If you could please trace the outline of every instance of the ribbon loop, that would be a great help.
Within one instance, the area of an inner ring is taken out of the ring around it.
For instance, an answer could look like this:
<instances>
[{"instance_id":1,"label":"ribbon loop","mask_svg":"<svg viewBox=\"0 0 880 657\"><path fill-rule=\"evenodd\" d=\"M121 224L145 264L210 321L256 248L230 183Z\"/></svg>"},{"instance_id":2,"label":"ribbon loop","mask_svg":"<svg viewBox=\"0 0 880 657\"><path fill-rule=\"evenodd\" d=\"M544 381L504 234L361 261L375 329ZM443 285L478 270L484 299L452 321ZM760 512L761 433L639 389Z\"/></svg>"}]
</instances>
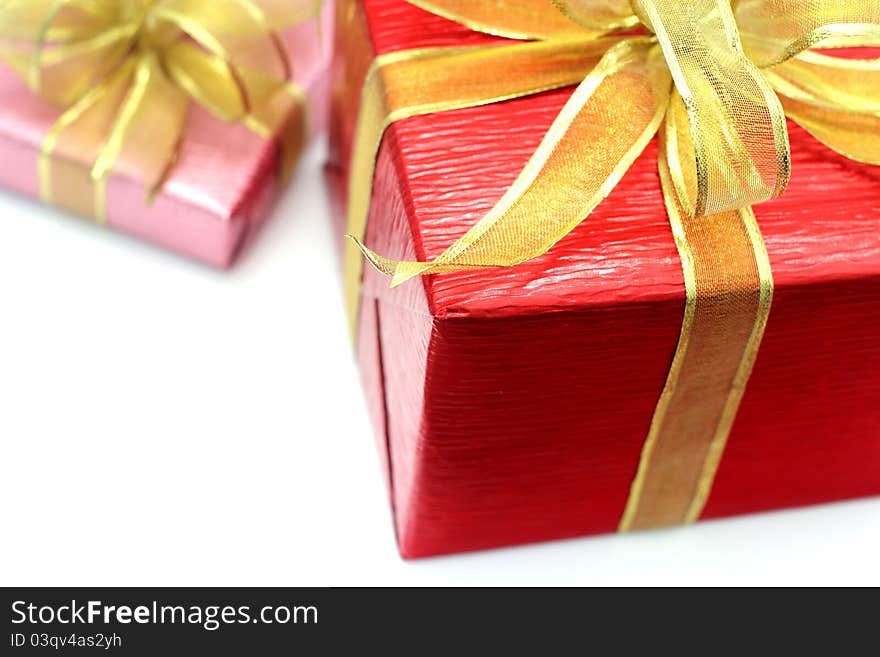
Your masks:
<instances>
[{"instance_id":1,"label":"ribbon loop","mask_svg":"<svg viewBox=\"0 0 880 657\"><path fill-rule=\"evenodd\" d=\"M107 0L91 3L86 0L11 0L0 8L0 56L28 85L31 89L49 103L61 107L70 107L98 81L118 67L130 49L138 28L131 18L137 3L133 0L111 2Z\"/></svg>"},{"instance_id":2,"label":"ribbon loop","mask_svg":"<svg viewBox=\"0 0 880 657\"><path fill-rule=\"evenodd\" d=\"M814 136L832 149L851 159L880 166L880 60L855 60L829 56L809 50L764 72L779 94L787 114Z\"/></svg>"},{"instance_id":3,"label":"ribbon loop","mask_svg":"<svg viewBox=\"0 0 880 657\"><path fill-rule=\"evenodd\" d=\"M205 52L222 61L222 65L228 67L236 83L240 86L245 106L250 109L265 101L271 92L267 94L265 80L271 80L274 92L284 86L290 74L290 67L284 50L275 39L258 3L248 0L213 0L209 3L204 0L161 0L151 12L151 17L158 22L169 22L199 45Z\"/></svg>"},{"instance_id":4,"label":"ribbon loop","mask_svg":"<svg viewBox=\"0 0 880 657\"><path fill-rule=\"evenodd\" d=\"M554 0L407 0L412 4L432 13L456 22L475 31L518 40L542 40L575 35L586 31L558 10L559 3Z\"/></svg>"},{"instance_id":5,"label":"ribbon loop","mask_svg":"<svg viewBox=\"0 0 880 657\"><path fill-rule=\"evenodd\" d=\"M232 70L224 60L187 41L179 41L167 49L163 56L164 67L168 74L182 90L220 119L227 121L237 121L248 113L249 101L245 93Z\"/></svg>"},{"instance_id":6,"label":"ribbon loop","mask_svg":"<svg viewBox=\"0 0 880 657\"><path fill-rule=\"evenodd\" d=\"M635 27L639 21L629 0L554 0L554 2L564 14L573 21L588 29L606 31Z\"/></svg>"},{"instance_id":7,"label":"ribbon loop","mask_svg":"<svg viewBox=\"0 0 880 657\"><path fill-rule=\"evenodd\" d=\"M760 68L766 68L786 61L810 48L819 47L864 47L880 45L880 0L740 0L736 3L735 16L740 28L746 53Z\"/></svg>"}]
</instances>

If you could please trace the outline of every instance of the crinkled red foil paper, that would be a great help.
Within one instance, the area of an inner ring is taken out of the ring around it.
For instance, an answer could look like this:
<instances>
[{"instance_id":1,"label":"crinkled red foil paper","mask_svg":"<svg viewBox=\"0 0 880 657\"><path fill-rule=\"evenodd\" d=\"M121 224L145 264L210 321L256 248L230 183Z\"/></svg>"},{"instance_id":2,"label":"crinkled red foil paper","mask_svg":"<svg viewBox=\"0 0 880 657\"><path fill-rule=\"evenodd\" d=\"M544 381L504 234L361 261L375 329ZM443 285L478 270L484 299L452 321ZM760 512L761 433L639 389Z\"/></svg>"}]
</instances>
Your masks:
<instances>
[{"instance_id":1,"label":"crinkled red foil paper","mask_svg":"<svg viewBox=\"0 0 880 657\"><path fill-rule=\"evenodd\" d=\"M616 531L680 330L685 296L681 267L663 205L653 142L606 202L546 255L516 268L430 276L390 291L387 280L368 268L364 275L357 353L388 480L400 550L408 558ZM765 338L702 518L707 519L880 494L880 168L859 164L835 154L796 125L790 124L794 175L786 196L755 208L775 275L776 293ZM386 256L413 259L433 258L490 209L518 174L571 92L568 88L510 102L401 120L388 130L379 155L366 243ZM346 0L340 4L334 75L330 178L340 235L359 86L373 55L418 47L498 42L397 0Z\"/></svg>"}]
</instances>

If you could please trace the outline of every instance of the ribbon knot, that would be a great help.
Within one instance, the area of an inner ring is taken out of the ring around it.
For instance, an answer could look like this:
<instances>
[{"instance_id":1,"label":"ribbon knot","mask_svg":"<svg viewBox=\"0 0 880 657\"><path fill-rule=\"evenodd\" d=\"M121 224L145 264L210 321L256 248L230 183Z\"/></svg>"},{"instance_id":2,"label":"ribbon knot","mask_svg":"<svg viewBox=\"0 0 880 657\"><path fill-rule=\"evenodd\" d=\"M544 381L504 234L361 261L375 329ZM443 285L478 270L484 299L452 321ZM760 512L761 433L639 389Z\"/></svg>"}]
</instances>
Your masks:
<instances>
[{"instance_id":1,"label":"ribbon knot","mask_svg":"<svg viewBox=\"0 0 880 657\"><path fill-rule=\"evenodd\" d=\"M701 0L685 3L662 0L633 0L632 5L639 17L655 34L675 85L667 117L676 130L675 141L680 147L675 187L684 212L691 217L737 210L768 200L783 193L790 177L790 152L783 108L767 79L745 53L732 9L728 0Z\"/></svg>"},{"instance_id":2,"label":"ribbon knot","mask_svg":"<svg viewBox=\"0 0 880 657\"><path fill-rule=\"evenodd\" d=\"M137 8L129 20L132 24L137 25L133 49L140 54L153 53L160 55L174 43L182 39L182 35L167 29L161 29L165 27L162 22L151 10L155 3L151 3L142 7Z\"/></svg>"}]
</instances>

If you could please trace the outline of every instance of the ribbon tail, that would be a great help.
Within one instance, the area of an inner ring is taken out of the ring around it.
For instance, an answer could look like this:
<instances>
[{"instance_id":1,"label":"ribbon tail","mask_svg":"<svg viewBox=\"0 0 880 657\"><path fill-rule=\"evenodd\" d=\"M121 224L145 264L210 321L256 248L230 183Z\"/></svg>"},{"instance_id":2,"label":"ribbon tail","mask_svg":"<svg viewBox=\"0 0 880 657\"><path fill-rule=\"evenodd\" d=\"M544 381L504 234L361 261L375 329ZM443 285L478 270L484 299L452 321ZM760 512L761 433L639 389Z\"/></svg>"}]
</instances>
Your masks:
<instances>
[{"instance_id":1,"label":"ribbon tail","mask_svg":"<svg viewBox=\"0 0 880 657\"><path fill-rule=\"evenodd\" d=\"M409 117L494 103L578 84L597 63L613 40L574 39L490 47L462 47L419 49L392 53L378 57L366 75L354 137L348 195L347 233L357 241L364 241L369 212L376 159L386 129L396 121ZM364 260L362 252L352 243L345 251L345 290L351 333L355 335Z\"/></svg>"},{"instance_id":2,"label":"ribbon tail","mask_svg":"<svg viewBox=\"0 0 880 657\"><path fill-rule=\"evenodd\" d=\"M628 39L611 48L583 81L563 108L534 154L515 182L490 212L435 260L427 263L390 261L365 251L370 262L392 276L392 286L419 275L489 267L511 266L542 255L580 223L608 196L656 132L666 111L671 81L658 49L646 39Z\"/></svg>"},{"instance_id":3,"label":"ribbon tail","mask_svg":"<svg viewBox=\"0 0 880 657\"><path fill-rule=\"evenodd\" d=\"M378 271L391 279L390 286L394 288L419 275L430 273L437 273L441 271L456 271L460 267L453 267L445 268L432 262L397 261L384 257L365 246L351 235L345 236L352 241L371 265ZM479 268L479 266L474 266L473 268Z\"/></svg>"}]
</instances>

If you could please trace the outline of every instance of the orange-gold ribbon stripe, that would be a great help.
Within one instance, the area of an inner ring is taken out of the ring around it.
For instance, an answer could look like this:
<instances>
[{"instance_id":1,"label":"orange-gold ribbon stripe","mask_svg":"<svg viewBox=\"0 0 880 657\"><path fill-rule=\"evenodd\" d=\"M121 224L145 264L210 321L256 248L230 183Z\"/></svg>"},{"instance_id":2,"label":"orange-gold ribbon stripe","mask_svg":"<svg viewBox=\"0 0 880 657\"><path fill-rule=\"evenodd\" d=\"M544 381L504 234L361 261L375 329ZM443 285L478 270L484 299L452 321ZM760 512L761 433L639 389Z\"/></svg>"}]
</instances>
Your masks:
<instances>
[{"instance_id":1,"label":"orange-gold ribbon stripe","mask_svg":"<svg viewBox=\"0 0 880 657\"><path fill-rule=\"evenodd\" d=\"M751 208L694 219L684 214L673 190L665 150L662 146L659 167L670 222L682 263L686 293L686 301L680 337L666 381L655 411L619 530L624 531L669 526L698 520L708 496L767 324L773 295L773 281L768 256Z\"/></svg>"}]
</instances>

